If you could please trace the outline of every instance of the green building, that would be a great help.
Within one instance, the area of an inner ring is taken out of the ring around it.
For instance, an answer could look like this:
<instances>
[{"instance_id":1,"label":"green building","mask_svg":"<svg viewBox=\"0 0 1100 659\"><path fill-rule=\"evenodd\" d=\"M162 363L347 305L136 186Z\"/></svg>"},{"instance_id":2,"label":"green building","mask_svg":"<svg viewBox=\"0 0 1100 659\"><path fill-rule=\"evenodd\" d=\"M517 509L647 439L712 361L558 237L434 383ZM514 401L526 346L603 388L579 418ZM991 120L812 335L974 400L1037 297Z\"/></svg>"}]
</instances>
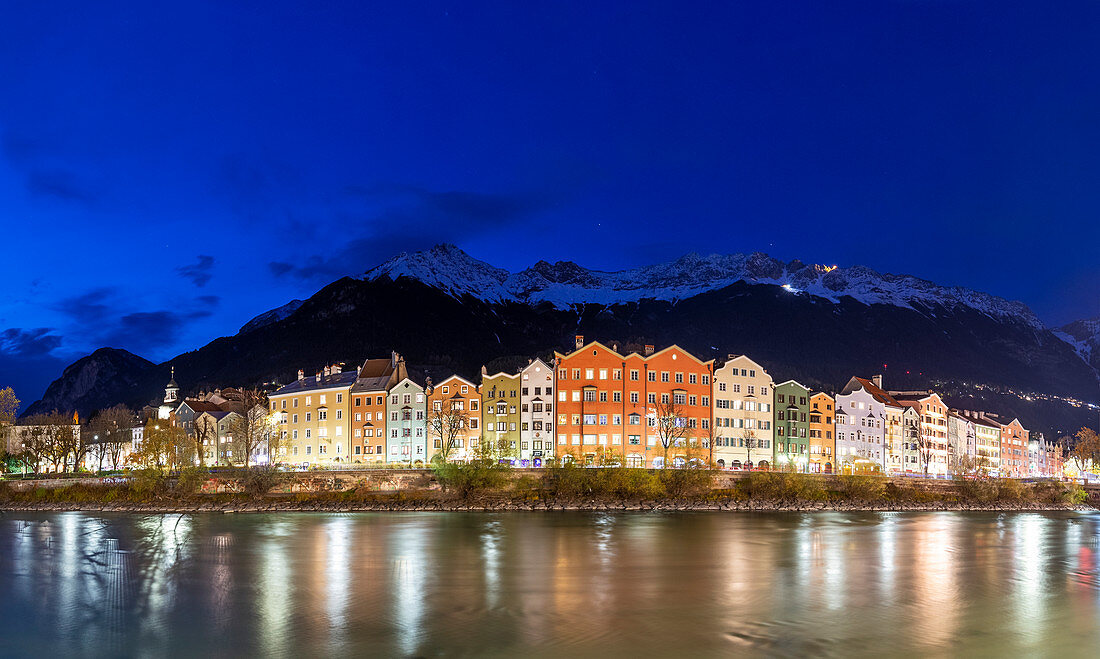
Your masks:
<instances>
[{"instance_id":1,"label":"green building","mask_svg":"<svg viewBox=\"0 0 1100 659\"><path fill-rule=\"evenodd\" d=\"M789 469L800 472L808 472L809 458L809 426L808 419L810 390L793 379L774 386L774 467L780 469Z\"/></svg>"}]
</instances>

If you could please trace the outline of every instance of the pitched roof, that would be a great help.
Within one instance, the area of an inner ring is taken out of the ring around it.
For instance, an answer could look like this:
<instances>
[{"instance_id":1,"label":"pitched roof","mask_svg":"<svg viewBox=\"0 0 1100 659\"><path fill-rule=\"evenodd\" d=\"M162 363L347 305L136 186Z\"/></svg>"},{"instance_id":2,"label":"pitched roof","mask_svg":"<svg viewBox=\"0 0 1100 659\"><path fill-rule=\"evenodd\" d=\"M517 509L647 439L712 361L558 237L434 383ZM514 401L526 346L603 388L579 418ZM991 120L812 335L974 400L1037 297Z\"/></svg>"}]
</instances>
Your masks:
<instances>
[{"instance_id":1,"label":"pitched roof","mask_svg":"<svg viewBox=\"0 0 1100 659\"><path fill-rule=\"evenodd\" d=\"M222 408L216 403L199 400L186 400L181 403L181 407L185 405L198 414L199 413L210 411L218 411Z\"/></svg>"},{"instance_id":2,"label":"pitched roof","mask_svg":"<svg viewBox=\"0 0 1100 659\"><path fill-rule=\"evenodd\" d=\"M291 394L307 391L334 388L349 387L357 380L357 373L353 371L347 371L319 378L309 377L291 383L282 387L270 395L275 396Z\"/></svg>"},{"instance_id":3,"label":"pitched roof","mask_svg":"<svg viewBox=\"0 0 1100 659\"><path fill-rule=\"evenodd\" d=\"M895 407L900 407L899 402L892 396L880 387L874 384L874 382L868 379L854 376L851 380L856 382L874 398L881 403ZM844 393L850 393L847 386Z\"/></svg>"}]
</instances>

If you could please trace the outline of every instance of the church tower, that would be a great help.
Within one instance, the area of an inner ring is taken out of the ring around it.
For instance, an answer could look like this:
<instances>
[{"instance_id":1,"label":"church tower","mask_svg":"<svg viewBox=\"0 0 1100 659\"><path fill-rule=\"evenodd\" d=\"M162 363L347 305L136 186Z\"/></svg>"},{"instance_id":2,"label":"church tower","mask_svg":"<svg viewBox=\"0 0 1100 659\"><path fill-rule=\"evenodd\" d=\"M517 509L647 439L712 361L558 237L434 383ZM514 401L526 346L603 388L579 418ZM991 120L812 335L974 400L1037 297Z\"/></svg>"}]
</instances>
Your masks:
<instances>
[{"instance_id":1,"label":"church tower","mask_svg":"<svg viewBox=\"0 0 1100 659\"><path fill-rule=\"evenodd\" d=\"M178 399L179 387L174 378L174 365L171 369L171 378L165 389L165 394L162 405L158 408L158 419L168 419L170 415L179 405Z\"/></svg>"}]
</instances>

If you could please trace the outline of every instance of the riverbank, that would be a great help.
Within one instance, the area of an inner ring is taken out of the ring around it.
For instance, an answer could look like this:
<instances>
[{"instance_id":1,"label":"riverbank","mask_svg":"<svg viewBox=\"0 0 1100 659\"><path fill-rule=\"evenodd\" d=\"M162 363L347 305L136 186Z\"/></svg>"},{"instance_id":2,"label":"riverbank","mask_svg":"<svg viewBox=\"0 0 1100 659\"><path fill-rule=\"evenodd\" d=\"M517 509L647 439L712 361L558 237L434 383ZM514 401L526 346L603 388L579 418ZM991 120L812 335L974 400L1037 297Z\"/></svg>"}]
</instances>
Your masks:
<instances>
[{"instance_id":1,"label":"riverbank","mask_svg":"<svg viewBox=\"0 0 1100 659\"><path fill-rule=\"evenodd\" d=\"M369 511L534 511L557 510L635 511L983 511L1079 510L1091 502L1088 492L1076 484L1048 481L1029 483L1012 480L969 480L947 481L896 479L873 476L824 476L770 472L751 473L733 479L721 473L698 470L589 469L565 468L527 474L495 466L449 466L430 473L322 476L255 471L227 477L186 471L172 480L158 472L142 472L110 482L82 482L51 487L33 482L0 483L0 511L58 511L71 510L151 513L315 511L334 512Z\"/></svg>"},{"instance_id":2,"label":"riverbank","mask_svg":"<svg viewBox=\"0 0 1100 659\"><path fill-rule=\"evenodd\" d=\"M312 512L496 512L519 511L670 512L715 511L738 512L924 512L932 511L1001 512L1097 511L1095 507L1079 505L1058 505L1037 503L995 504L942 503L932 504L908 503L794 503L759 501L705 502L626 502L599 501L565 503L551 502L525 503L506 501L489 502L447 501L383 501L350 503L337 501L250 500L211 500L191 502L184 505L168 503L87 503L63 502L7 503L0 506L0 512L60 512L69 511L149 514Z\"/></svg>"}]
</instances>

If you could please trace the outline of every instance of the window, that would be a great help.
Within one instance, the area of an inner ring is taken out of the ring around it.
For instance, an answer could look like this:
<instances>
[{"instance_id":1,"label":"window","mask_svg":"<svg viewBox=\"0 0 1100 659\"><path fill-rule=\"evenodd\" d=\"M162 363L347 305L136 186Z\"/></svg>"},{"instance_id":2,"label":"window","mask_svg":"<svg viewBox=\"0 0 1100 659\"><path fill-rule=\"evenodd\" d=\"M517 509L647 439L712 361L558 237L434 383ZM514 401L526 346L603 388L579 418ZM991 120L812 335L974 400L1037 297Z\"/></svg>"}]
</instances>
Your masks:
<instances>
[{"instance_id":1,"label":"window","mask_svg":"<svg viewBox=\"0 0 1100 659\"><path fill-rule=\"evenodd\" d=\"M664 371L662 372L661 373L661 382L666 383L670 382L669 381L669 372L665 371Z\"/></svg>"},{"instance_id":2,"label":"window","mask_svg":"<svg viewBox=\"0 0 1100 659\"><path fill-rule=\"evenodd\" d=\"M639 379L639 371L633 368L630 372L630 380L633 381L638 381Z\"/></svg>"},{"instance_id":3,"label":"window","mask_svg":"<svg viewBox=\"0 0 1100 659\"><path fill-rule=\"evenodd\" d=\"M657 375L655 371L648 371L647 374L647 378L649 382L656 382L656 375Z\"/></svg>"},{"instance_id":4,"label":"window","mask_svg":"<svg viewBox=\"0 0 1100 659\"><path fill-rule=\"evenodd\" d=\"M684 381L683 373L682 372L678 372L674 374L675 383L682 384Z\"/></svg>"}]
</instances>

